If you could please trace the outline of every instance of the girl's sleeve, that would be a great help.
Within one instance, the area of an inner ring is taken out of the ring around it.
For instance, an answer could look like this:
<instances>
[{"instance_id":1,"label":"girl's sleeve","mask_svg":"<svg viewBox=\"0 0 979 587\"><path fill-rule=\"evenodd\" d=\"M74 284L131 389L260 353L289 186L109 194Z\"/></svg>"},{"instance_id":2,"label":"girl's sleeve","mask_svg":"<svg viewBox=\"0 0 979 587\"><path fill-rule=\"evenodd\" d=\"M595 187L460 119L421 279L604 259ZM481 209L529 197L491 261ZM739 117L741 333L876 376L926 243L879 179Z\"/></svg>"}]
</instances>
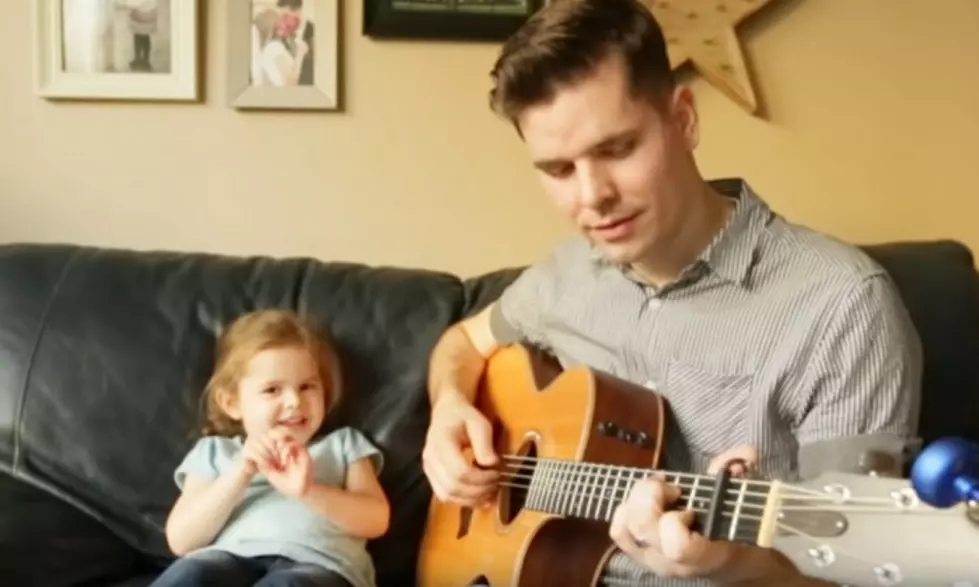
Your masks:
<instances>
[{"instance_id":1,"label":"girl's sleeve","mask_svg":"<svg viewBox=\"0 0 979 587\"><path fill-rule=\"evenodd\" d=\"M207 478L212 479L218 477L220 473L217 464L218 443L216 437L203 437L193 446L175 470L174 479L178 488L183 489L187 476L192 475L199 478Z\"/></svg>"},{"instance_id":2,"label":"girl's sleeve","mask_svg":"<svg viewBox=\"0 0 979 587\"><path fill-rule=\"evenodd\" d=\"M380 474L384 464L384 458L382 453L363 433L353 427L348 427L343 430L344 435L342 444L343 448L343 454L347 467L356 461L366 457L370 459L374 468L376 474Z\"/></svg>"}]
</instances>

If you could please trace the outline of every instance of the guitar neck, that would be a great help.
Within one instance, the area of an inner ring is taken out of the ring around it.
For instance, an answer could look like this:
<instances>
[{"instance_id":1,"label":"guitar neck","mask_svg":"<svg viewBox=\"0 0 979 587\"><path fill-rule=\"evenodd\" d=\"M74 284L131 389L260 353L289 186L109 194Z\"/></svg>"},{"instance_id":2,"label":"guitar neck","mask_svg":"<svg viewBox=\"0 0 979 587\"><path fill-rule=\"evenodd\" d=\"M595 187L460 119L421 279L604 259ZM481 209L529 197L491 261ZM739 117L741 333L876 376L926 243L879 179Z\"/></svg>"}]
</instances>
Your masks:
<instances>
[{"instance_id":1,"label":"guitar neck","mask_svg":"<svg viewBox=\"0 0 979 587\"><path fill-rule=\"evenodd\" d=\"M731 477L721 484L718 477L557 459L541 459L514 455L507 458L508 486L526 491L523 507L531 510L555 514L567 517L610 522L616 508L626 497L631 487L638 481L657 473L680 490L680 497L674 504L674 509L688 509L694 511L695 527L698 531L711 534L714 538L753 543L763 542L765 531L765 513L772 486L769 482Z\"/></svg>"}]
</instances>

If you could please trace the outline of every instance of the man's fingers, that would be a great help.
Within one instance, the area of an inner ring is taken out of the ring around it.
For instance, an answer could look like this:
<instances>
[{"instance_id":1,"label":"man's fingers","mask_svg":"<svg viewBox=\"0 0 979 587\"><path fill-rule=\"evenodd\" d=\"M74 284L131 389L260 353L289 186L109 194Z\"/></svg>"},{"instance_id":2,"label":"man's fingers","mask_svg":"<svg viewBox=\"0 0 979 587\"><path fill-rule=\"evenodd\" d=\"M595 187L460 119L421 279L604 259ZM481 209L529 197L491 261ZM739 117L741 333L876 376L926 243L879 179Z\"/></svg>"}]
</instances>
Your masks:
<instances>
[{"instance_id":1,"label":"man's fingers","mask_svg":"<svg viewBox=\"0 0 979 587\"><path fill-rule=\"evenodd\" d=\"M486 419L478 415L474 415L466 419L465 426L467 435L474 454L476 462L482 466L487 467L493 466L498 462L498 458L493 448L493 444L492 427Z\"/></svg>"},{"instance_id":2,"label":"man's fingers","mask_svg":"<svg viewBox=\"0 0 979 587\"><path fill-rule=\"evenodd\" d=\"M434 434L432 439L433 457L441 466L449 478L461 478L469 466L465 460L460 444L455 433L450 429L443 429Z\"/></svg>"},{"instance_id":3,"label":"man's fingers","mask_svg":"<svg viewBox=\"0 0 979 587\"><path fill-rule=\"evenodd\" d=\"M662 540L660 546L663 555L674 562L687 564L696 562L698 552L692 552L693 540L694 535L691 533L690 526L693 520L693 512L689 510L667 512L659 520L658 529Z\"/></svg>"},{"instance_id":4,"label":"man's fingers","mask_svg":"<svg viewBox=\"0 0 979 587\"><path fill-rule=\"evenodd\" d=\"M496 471L484 471L464 469L460 476L446 466L445 461L440 458L440 454L433 448L427 452L423 465L436 496L442 501L453 501L463 505L474 506L489 497L495 487ZM458 458L462 459L460 451Z\"/></svg>"},{"instance_id":5,"label":"man's fingers","mask_svg":"<svg viewBox=\"0 0 979 587\"><path fill-rule=\"evenodd\" d=\"M488 489L494 485L500 474L494 469L479 470L466 460L460 445L461 444L455 435L450 433L436 439L437 442L433 444L435 458L445 470L447 477L455 483L477 485Z\"/></svg>"},{"instance_id":6,"label":"man's fingers","mask_svg":"<svg viewBox=\"0 0 979 587\"><path fill-rule=\"evenodd\" d=\"M668 509L670 505L681 496L680 489L673 485L665 483L654 477L643 479L634 484L630 491L625 504L629 510L631 517L637 517L644 520L651 516L656 517Z\"/></svg>"},{"instance_id":7,"label":"man's fingers","mask_svg":"<svg viewBox=\"0 0 979 587\"><path fill-rule=\"evenodd\" d=\"M748 445L740 445L719 454L712 459L707 468L708 474L713 475L717 474L723 466L733 459L743 459L747 465L752 468L757 465L758 455L756 447ZM737 464L732 467L731 475L743 477L746 473L745 467L740 464Z\"/></svg>"},{"instance_id":8,"label":"man's fingers","mask_svg":"<svg viewBox=\"0 0 979 587\"><path fill-rule=\"evenodd\" d=\"M634 554L637 548L632 539L633 538L627 524L628 514L624 506L620 505L614 510L609 529L609 535L619 548L628 554Z\"/></svg>"},{"instance_id":9,"label":"man's fingers","mask_svg":"<svg viewBox=\"0 0 979 587\"><path fill-rule=\"evenodd\" d=\"M449 484L447 476L439 463L433 459L429 458L424 460L423 466L425 473L428 478L434 494L439 500L444 502L449 500Z\"/></svg>"}]
</instances>

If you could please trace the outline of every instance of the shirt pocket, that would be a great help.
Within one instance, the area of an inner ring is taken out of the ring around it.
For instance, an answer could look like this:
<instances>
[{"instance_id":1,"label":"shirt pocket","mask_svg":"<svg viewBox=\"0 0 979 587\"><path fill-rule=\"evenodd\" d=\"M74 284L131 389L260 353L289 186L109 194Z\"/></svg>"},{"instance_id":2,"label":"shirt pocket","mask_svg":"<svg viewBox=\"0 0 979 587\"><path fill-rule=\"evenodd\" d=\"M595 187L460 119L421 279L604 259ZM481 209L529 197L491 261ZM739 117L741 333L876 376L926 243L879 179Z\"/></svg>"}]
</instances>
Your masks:
<instances>
[{"instance_id":1,"label":"shirt pocket","mask_svg":"<svg viewBox=\"0 0 979 587\"><path fill-rule=\"evenodd\" d=\"M737 446L751 443L748 419L749 407L754 378L753 374L723 367L701 365L674 359L669 362L662 394L669 404L670 417L674 420L673 430L678 430L688 450L695 470L703 470L714 456Z\"/></svg>"}]
</instances>

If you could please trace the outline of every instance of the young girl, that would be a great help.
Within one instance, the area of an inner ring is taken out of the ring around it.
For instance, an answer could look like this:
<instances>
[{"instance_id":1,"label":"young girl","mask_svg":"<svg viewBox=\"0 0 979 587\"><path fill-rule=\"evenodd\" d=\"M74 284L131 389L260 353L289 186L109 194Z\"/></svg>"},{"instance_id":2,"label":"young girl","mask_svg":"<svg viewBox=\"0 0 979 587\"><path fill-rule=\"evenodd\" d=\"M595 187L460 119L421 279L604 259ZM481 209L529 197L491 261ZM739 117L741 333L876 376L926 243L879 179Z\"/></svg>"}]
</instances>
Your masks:
<instances>
[{"instance_id":1,"label":"young girl","mask_svg":"<svg viewBox=\"0 0 979 587\"><path fill-rule=\"evenodd\" d=\"M166 522L166 537L173 552L181 556L153 583L153 587L210 585L280 587L374 587L374 565L365 547L367 539L383 536L389 524L389 505L377 478L383 462L382 454L361 433L347 426L318 438L318 429L341 395L339 368L334 350L323 336L296 315L280 310L260 310L241 317L220 337L215 371L206 389L207 419L204 434L177 468L174 479L182 491Z\"/></svg>"}]
</instances>

